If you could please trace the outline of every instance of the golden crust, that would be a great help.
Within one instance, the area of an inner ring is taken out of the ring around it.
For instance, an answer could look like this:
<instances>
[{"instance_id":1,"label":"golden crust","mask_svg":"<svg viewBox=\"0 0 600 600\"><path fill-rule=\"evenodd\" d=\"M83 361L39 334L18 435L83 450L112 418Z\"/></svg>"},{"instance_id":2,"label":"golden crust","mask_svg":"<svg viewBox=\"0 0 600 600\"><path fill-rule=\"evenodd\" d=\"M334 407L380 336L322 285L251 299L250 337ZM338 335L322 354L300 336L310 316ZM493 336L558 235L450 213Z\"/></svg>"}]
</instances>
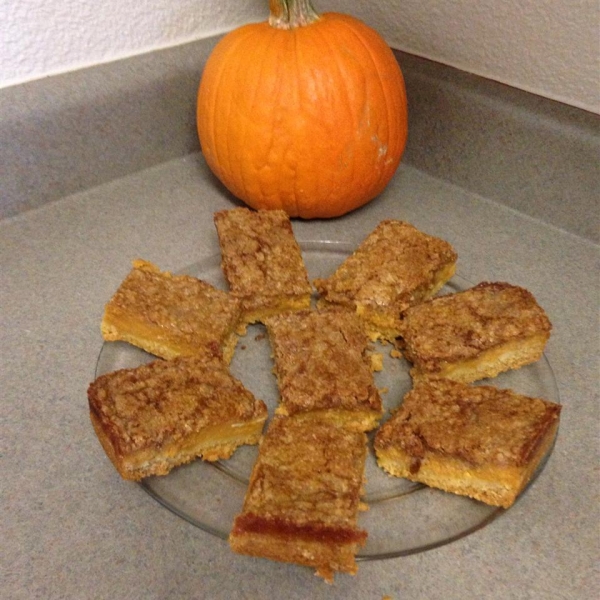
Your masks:
<instances>
[{"instance_id":1,"label":"golden crust","mask_svg":"<svg viewBox=\"0 0 600 600\"><path fill-rule=\"evenodd\" d=\"M245 322L250 323L263 320L269 316L287 310L301 310L309 307L312 291L300 249L295 239L288 214L281 210L255 211L245 208L236 208L215 213L214 220L218 235L222 259L222 268L233 295L242 301Z\"/></svg>"},{"instance_id":2,"label":"golden crust","mask_svg":"<svg viewBox=\"0 0 600 600\"><path fill-rule=\"evenodd\" d=\"M258 400L238 381L230 375L224 363L216 359L208 360L195 357L184 357L167 361L160 360L132 369L121 370L100 376L87 388L91 419L102 445L123 478L136 480L151 475L167 474L173 467L200 456L206 460L226 459L240 444L257 443L267 416L266 404Z\"/></svg>"},{"instance_id":3,"label":"golden crust","mask_svg":"<svg viewBox=\"0 0 600 600\"><path fill-rule=\"evenodd\" d=\"M281 399L278 414L297 415L309 418L330 420L359 431L365 431L375 428L382 413L382 401L373 378L371 358L367 354L369 342L360 319L354 313L342 308L337 307L316 311L302 311L284 314L265 320L275 362L274 370L277 378Z\"/></svg>"},{"instance_id":4,"label":"golden crust","mask_svg":"<svg viewBox=\"0 0 600 600\"><path fill-rule=\"evenodd\" d=\"M358 514L361 507L360 497L367 447L365 434L351 431L326 422L300 420L293 417L274 417L260 444L258 459L253 469L242 512L236 519L229 539L231 547L235 552L314 567L318 574L331 581L335 571L356 573L355 553L366 540L366 533L357 527Z\"/></svg>"},{"instance_id":5,"label":"golden crust","mask_svg":"<svg viewBox=\"0 0 600 600\"><path fill-rule=\"evenodd\" d=\"M408 310L404 313L400 333L404 356L415 365L411 373L415 379L426 377L445 377L468 383L534 362L540 358L551 331L550 321L531 293L523 288L500 282L496 283L483 282L466 291L436 298Z\"/></svg>"},{"instance_id":6,"label":"golden crust","mask_svg":"<svg viewBox=\"0 0 600 600\"><path fill-rule=\"evenodd\" d=\"M489 386L470 386L449 380L438 379L420 383L406 395L401 406L375 435L374 447L379 465L390 473L455 493L466 495L491 504L507 507L512 504L551 445L558 426L561 406L538 398L532 398Z\"/></svg>"},{"instance_id":7,"label":"golden crust","mask_svg":"<svg viewBox=\"0 0 600 600\"><path fill-rule=\"evenodd\" d=\"M105 308L101 329L104 339L108 341L126 341L162 358L169 359L180 356L198 355L223 357L227 363L231 360L237 339L236 333L241 315L241 305L237 299L203 281L187 275L174 276L167 272L163 272L147 261L135 260L132 269Z\"/></svg>"},{"instance_id":8,"label":"golden crust","mask_svg":"<svg viewBox=\"0 0 600 600\"><path fill-rule=\"evenodd\" d=\"M328 279L315 279L314 284L320 296L320 305L330 304L341 305L356 311L366 321L371 337L392 341L398 336L400 314L409 307L434 295L454 275L457 256L450 243L423 233L411 225L401 221L387 220L381 222L375 229Z\"/></svg>"}]
</instances>

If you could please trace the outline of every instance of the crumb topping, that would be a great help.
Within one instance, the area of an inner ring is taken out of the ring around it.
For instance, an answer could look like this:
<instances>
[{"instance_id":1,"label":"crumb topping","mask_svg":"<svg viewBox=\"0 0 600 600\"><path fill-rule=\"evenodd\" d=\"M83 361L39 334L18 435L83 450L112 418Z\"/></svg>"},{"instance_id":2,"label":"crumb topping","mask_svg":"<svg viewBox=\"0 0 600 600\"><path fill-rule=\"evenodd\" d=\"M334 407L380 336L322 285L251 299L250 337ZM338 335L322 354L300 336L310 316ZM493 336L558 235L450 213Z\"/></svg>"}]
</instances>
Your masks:
<instances>
[{"instance_id":1,"label":"crumb topping","mask_svg":"<svg viewBox=\"0 0 600 600\"><path fill-rule=\"evenodd\" d=\"M458 256L448 242L423 233L410 224L401 221L387 220L382 222L367 237L352 255L347 258L331 277L324 279L317 279L314 283L320 295L329 302L355 306L361 305L387 311L396 316L420 299L422 289L430 286L441 268L456 261Z\"/></svg>"},{"instance_id":2,"label":"crumb topping","mask_svg":"<svg viewBox=\"0 0 600 600\"><path fill-rule=\"evenodd\" d=\"M538 333L550 334L551 328L550 321L531 293L526 289L501 282L494 283L484 282L466 291L436 298L409 309L404 313L401 326L401 334L407 357L417 365L432 369L441 361L453 362L475 357L483 351L513 340L524 339Z\"/></svg>"},{"instance_id":3,"label":"crumb topping","mask_svg":"<svg viewBox=\"0 0 600 600\"><path fill-rule=\"evenodd\" d=\"M253 471L243 510L244 514L253 514L270 519L280 519L282 523L292 522L297 526L317 523L331 527L354 527L357 521L366 452L366 436L362 433L351 432L335 425L314 421L299 421L291 417L276 417L271 423L260 445L258 458Z\"/></svg>"},{"instance_id":4,"label":"crumb topping","mask_svg":"<svg viewBox=\"0 0 600 600\"><path fill-rule=\"evenodd\" d=\"M214 221L217 229L221 250L223 271L233 294L239 298L252 299L256 304L262 299L277 296L297 296L310 295L312 291L299 246L295 239L289 217L283 210L254 211L243 207L214 213Z\"/></svg>"},{"instance_id":5,"label":"crumb topping","mask_svg":"<svg viewBox=\"0 0 600 600\"><path fill-rule=\"evenodd\" d=\"M148 261L136 260L131 271L122 283L113 297L106 306L106 314L116 313L126 315L164 330L166 337L173 338L184 341L191 345L205 345L212 342L221 343L228 334L235 329L241 312L240 302L228 294L199 279L185 275L174 276L167 272L162 272Z\"/></svg>"},{"instance_id":6,"label":"crumb topping","mask_svg":"<svg viewBox=\"0 0 600 600\"><path fill-rule=\"evenodd\" d=\"M406 395L401 406L380 429L376 437L375 446L380 449L399 447L417 460L423 459L429 451L461 459L475 465L489 464L523 466L532 455L546 432L559 417L561 406L538 398L527 397L511 391L488 386L470 386L452 381L440 379L418 384Z\"/></svg>"},{"instance_id":7,"label":"crumb topping","mask_svg":"<svg viewBox=\"0 0 600 600\"><path fill-rule=\"evenodd\" d=\"M290 414L311 410L336 408L352 410L382 410L381 399L373 379L371 360L367 353L369 342L360 320L354 313L340 308L332 308L318 311L303 311L286 313L268 319L266 323L273 350L276 374L283 405Z\"/></svg>"},{"instance_id":8,"label":"crumb topping","mask_svg":"<svg viewBox=\"0 0 600 600\"><path fill-rule=\"evenodd\" d=\"M90 407L120 454L127 454L144 448L159 447L167 442L180 440L192 433L198 432L208 425L232 422L243 422L267 415L266 405L255 398L241 383L230 375L225 365L216 359L208 360L187 357L166 361L160 360L132 369L121 370L100 376L89 386L88 393Z\"/></svg>"}]
</instances>

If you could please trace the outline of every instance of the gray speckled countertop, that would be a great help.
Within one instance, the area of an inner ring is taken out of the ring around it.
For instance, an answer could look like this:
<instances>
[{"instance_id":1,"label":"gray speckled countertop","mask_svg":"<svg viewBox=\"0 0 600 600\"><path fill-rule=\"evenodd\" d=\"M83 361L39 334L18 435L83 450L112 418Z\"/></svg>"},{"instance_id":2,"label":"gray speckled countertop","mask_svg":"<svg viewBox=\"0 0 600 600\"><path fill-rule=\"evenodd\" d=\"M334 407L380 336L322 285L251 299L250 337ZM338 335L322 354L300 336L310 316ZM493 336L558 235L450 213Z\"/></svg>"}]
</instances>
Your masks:
<instances>
[{"instance_id":1,"label":"gray speckled countertop","mask_svg":"<svg viewBox=\"0 0 600 600\"><path fill-rule=\"evenodd\" d=\"M357 243L383 218L400 218L453 243L459 254L459 274L470 281L505 280L531 289L555 325L546 353L554 371L564 409L556 448L541 476L508 512L484 528L449 545L406 557L360 563L357 577L339 575L330 587L304 568L234 555L223 541L192 526L158 504L138 486L121 480L101 449L89 422L86 394L102 344L99 328L103 307L136 256L153 261L162 268L176 270L218 252L211 213L235 203L208 172L199 153L187 153L0 220L0 377L1 385L0 458L2 533L0 548L1 597L12 600L37 598L152 599L326 598L380 600L386 594L395 599L592 599L599 585L598 370L598 247L590 240L430 174L405 161L383 196L356 212L334 221L293 222L299 240L331 239Z\"/></svg>"}]
</instances>

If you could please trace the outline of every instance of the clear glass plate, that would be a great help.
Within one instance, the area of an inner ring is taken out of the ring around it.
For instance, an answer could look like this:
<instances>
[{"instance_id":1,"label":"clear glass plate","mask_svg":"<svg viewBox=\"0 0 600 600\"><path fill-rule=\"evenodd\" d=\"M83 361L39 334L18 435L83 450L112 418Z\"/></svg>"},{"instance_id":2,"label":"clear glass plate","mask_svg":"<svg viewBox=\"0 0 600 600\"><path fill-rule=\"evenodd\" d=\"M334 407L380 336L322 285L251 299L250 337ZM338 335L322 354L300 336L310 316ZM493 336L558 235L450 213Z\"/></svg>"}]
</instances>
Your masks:
<instances>
[{"instance_id":1,"label":"clear glass plate","mask_svg":"<svg viewBox=\"0 0 600 600\"><path fill-rule=\"evenodd\" d=\"M390 477L378 468L371 449L366 466L366 501L370 509L360 515L359 525L368 531L368 541L358 556L358 560L370 560L416 553L451 542L485 526L505 511L467 498L439 491L402 479ZM173 470L168 476L146 478L140 485L153 497L174 513L198 527L222 539L227 539L234 518L241 510L250 473L257 455L257 447L244 446L238 449L230 460L212 463L199 460ZM247 335L240 339L231 366L232 373L250 390L267 404L271 416L278 398L269 345L263 325L248 327ZM494 385L558 402L558 391L550 364L544 356L540 361L516 371L505 373L494 379ZM396 407L410 387L409 367L405 360L390 357L390 346L374 345L383 355L384 369L375 375L377 386L388 390L382 395L386 412ZM310 279L329 276L354 249L348 244L331 241L300 242ZM155 358L126 343L110 342L103 345L97 364L96 376L122 368L132 368ZM214 255L180 271L202 279L222 289L227 287L220 268L220 255ZM441 292L457 292L473 285L456 275ZM551 450L532 478L532 483L543 469Z\"/></svg>"}]
</instances>

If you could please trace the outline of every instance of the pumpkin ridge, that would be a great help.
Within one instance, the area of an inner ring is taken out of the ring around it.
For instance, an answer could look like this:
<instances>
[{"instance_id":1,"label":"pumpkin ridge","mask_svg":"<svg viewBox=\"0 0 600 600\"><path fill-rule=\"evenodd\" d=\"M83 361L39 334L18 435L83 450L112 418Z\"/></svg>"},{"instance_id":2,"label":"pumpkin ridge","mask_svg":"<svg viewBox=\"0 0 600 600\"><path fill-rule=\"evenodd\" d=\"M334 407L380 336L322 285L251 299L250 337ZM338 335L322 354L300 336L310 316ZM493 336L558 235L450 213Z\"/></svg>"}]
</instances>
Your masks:
<instances>
[{"instance_id":1,"label":"pumpkin ridge","mask_svg":"<svg viewBox=\"0 0 600 600\"><path fill-rule=\"evenodd\" d=\"M352 160L349 187L350 191L343 196L338 202L339 206L344 206L345 211L350 210L346 208L353 203L352 198L357 187L368 189L379 188L382 173L379 169L379 176L375 179L373 170L366 171L356 160ZM370 126L370 107L369 96L373 88L364 76L360 76L362 102L359 109L347 100L350 96L349 92L345 95L348 112L352 117L353 132L357 134L362 130L367 130ZM335 20L336 27L343 25L349 39L359 40L361 48L374 65L375 62L368 46L358 35L354 28L356 24L363 25L359 20L336 13L324 14ZM329 46L333 48L332 53L338 63L342 57L327 37L326 41ZM352 51L352 59L362 64L362 56L357 55L355 51ZM375 69L377 76L377 85L383 90L379 75L379 69ZM348 77L341 77L347 90ZM356 86L358 80L353 76L352 85ZM339 71L344 76L348 71L344 69ZM330 193L336 194L335 187ZM389 130L389 124L386 120L386 126ZM385 117L389 119L389 112ZM378 194L371 194L371 198ZM339 43L339 37L335 40Z\"/></svg>"},{"instance_id":2,"label":"pumpkin ridge","mask_svg":"<svg viewBox=\"0 0 600 600\"><path fill-rule=\"evenodd\" d=\"M236 75L229 80L229 90L232 82L237 83L243 81L252 83L252 99L246 99L239 109L239 113L234 114L230 112L225 120L232 128L243 127L232 150L228 152L230 160L229 164L230 182L234 187L235 191L228 187L238 197L255 208L266 208L265 201L252 200L258 191L262 199L269 190L265 185L263 169L269 168L273 144L276 135L274 126L266 133L259 135L252 129L253 119L262 98L261 83L265 81L262 72L273 67L273 61L269 62L269 58L274 54L273 48L277 51L281 31L262 24L256 24L254 40L248 40L253 50L261 50L259 60L256 54L247 51L237 62ZM275 80L273 87L275 97L280 84ZM232 140L234 136L226 134L227 140ZM265 42L264 36L267 30L269 37ZM281 80L279 74L276 80Z\"/></svg>"},{"instance_id":3,"label":"pumpkin ridge","mask_svg":"<svg viewBox=\"0 0 600 600\"><path fill-rule=\"evenodd\" d=\"M260 82L264 81L265 60L271 53L278 40L278 30L271 27L269 27L270 34L267 40L256 45L262 49L261 55L259 72L253 87L253 97L249 104L250 108L250 112L246 119L244 132L242 138L242 147L249 147L253 140L249 140L249 128L252 116L257 114L257 108L261 98ZM257 177L258 186L260 190L261 196L265 196L265 188L261 171L268 166L268 157L273 143L274 135L274 126L269 133L269 146L264 157L262 157L261 164L253 164L251 159L249 159L248 169L240 160L240 175L243 185L245 195L250 196L250 190L252 186L248 184L248 174L251 173L251 177ZM263 208L261 205L255 208ZM281 205L276 208L282 208Z\"/></svg>"},{"instance_id":4,"label":"pumpkin ridge","mask_svg":"<svg viewBox=\"0 0 600 600\"><path fill-rule=\"evenodd\" d=\"M385 122L386 130L386 154L390 153L389 144L392 138L390 125L392 121L390 113L390 95L389 97L387 86L383 85L383 79L379 62L374 56L369 44L365 40L358 30L353 25L351 26L346 19L339 20L344 26L361 44L371 58L371 62L377 74L377 82L385 98L386 118ZM381 192L380 188L382 183L382 179L387 179L387 169L384 162L377 178L375 188L380 191L376 193L373 197L377 196Z\"/></svg>"},{"instance_id":5,"label":"pumpkin ridge","mask_svg":"<svg viewBox=\"0 0 600 600\"><path fill-rule=\"evenodd\" d=\"M294 85L294 100L296 108L308 122L312 122L314 117L313 110L308 110L308 106L319 105L312 102L307 91L304 79L307 64L314 70L314 64L310 57L315 38L315 32L320 31L322 18L317 21L313 22L310 27L297 28L294 32ZM322 186L322 169L311 169L307 163L306 136L301 136L300 148L294 148L294 168L293 191L292 197L294 214L299 217L304 218L307 212L307 207L312 212L316 196L312 190L313 188L319 190ZM317 101L321 98L317 96Z\"/></svg>"},{"instance_id":6,"label":"pumpkin ridge","mask_svg":"<svg viewBox=\"0 0 600 600\"><path fill-rule=\"evenodd\" d=\"M249 107L248 112L243 106L243 131L240 136L241 142L241 148L246 148L250 146L253 140L248 145L249 137L248 132L252 118L256 113L257 104L260 97L259 82L263 81L262 73L264 68L265 61L265 57L269 56L271 47L276 37L277 31L270 27L265 29L271 33L266 41L262 37L266 34L262 30L257 37L257 41L253 45L253 52L244 56L243 60L240 60L238 66L238 75L236 75L235 82L240 80L239 74L248 70L248 66L252 67L255 64L260 64L260 69L258 75L253 83L252 93L253 97L248 104ZM260 165L257 169L250 158L247 166L242 157L239 157L236 162L238 177L238 184L242 191L244 201L248 198L252 196L251 189L248 178L252 179L255 177L254 173L260 171ZM260 61L257 60L258 48L262 51L260 55ZM262 181L259 177L258 182L262 192ZM254 151L249 155L254 157Z\"/></svg>"},{"instance_id":7,"label":"pumpkin ridge","mask_svg":"<svg viewBox=\"0 0 600 600\"><path fill-rule=\"evenodd\" d=\"M330 54L335 60L337 71L344 85L344 92L343 96L346 114L350 115L352 119L352 125L353 131L357 131L360 123L356 109L352 105L349 100L350 95L348 87L347 69L342 68L340 55L335 45L331 43L329 35L321 28L320 33L325 45L329 48ZM359 185L362 183L357 176L356 170L357 170L355 161L351 161L351 167L352 171L350 177L352 186ZM336 185L329 185L329 190L328 203L336 192ZM344 205L345 211L349 201L346 195L339 203ZM361 113L366 105L366 101L364 97L361 106ZM326 14L322 18L330 19L333 13ZM353 84L356 82L353 77Z\"/></svg>"},{"instance_id":8,"label":"pumpkin ridge","mask_svg":"<svg viewBox=\"0 0 600 600\"><path fill-rule=\"evenodd\" d=\"M299 36L295 28L292 31L294 46L294 67L295 71L293 79L295 82L299 81L299 78L302 71L301 62L299 58L300 47L299 40ZM299 174L301 179L305 174L299 173L297 164L298 158L295 159L296 164L294 170L294 186L292 198L293 206L293 211L295 215L300 215L300 208L298 200L299 192L298 186L299 182ZM298 105L302 105L302 90L300 86L296 84L295 89L295 99Z\"/></svg>"},{"instance_id":9,"label":"pumpkin ridge","mask_svg":"<svg viewBox=\"0 0 600 600\"><path fill-rule=\"evenodd\" d=\"M295 111L298 104L298 95L299 91L296 79L291 72L292 59L288 58L278 70L278 92L276 114L282 115L280 121L274 120L275 126L271 139L272 143L280 139L286 143L277 148L281 158L281 166L292 185L281 193L277 195L278 208L286 210L286 206L290 201L295 207L297 204L296 189L295 189L298 177L298 155L294 150L293 139L289 139L290 135L287 126L287 116L290 111ZM298 27L280 33L285 49L282 53L286 56L294 56ZM289 93L289 82L293 84L293 91ZM292 216L296 216L291 210L287 209ZM285 96L291 96L291 100Z\"/></svg>"},{"instance_id":10,"label":"pumpkin ridge","mask_svg":"<svg viewBox=\"0 0 600 600\"><path fill-rule=\"evenodd\" d=\"M218 104L217 100L219 96L219 92L223 93L221 82L228 63L224 58L235 56L240 45L245 43L248 38L254 34L254 25L249 25L237 30L234 38L230 38L229 43L222 51L223 59L216 61L218 69L211 76L212 84L215 91L211 95L211 100L210 105L211 111ZM217 165L223 164L223 155L218 141L221 136L217 134L218 119L212 119L212 124L209 145L213 150L214 155L209 158ZM229 168L231 170L231 159L228 147L226 151ZM218 174L218 178L222 181L222 176ZM221 169L217 167L217 172L220 173Z\"/></svg>"}]
</instances>

